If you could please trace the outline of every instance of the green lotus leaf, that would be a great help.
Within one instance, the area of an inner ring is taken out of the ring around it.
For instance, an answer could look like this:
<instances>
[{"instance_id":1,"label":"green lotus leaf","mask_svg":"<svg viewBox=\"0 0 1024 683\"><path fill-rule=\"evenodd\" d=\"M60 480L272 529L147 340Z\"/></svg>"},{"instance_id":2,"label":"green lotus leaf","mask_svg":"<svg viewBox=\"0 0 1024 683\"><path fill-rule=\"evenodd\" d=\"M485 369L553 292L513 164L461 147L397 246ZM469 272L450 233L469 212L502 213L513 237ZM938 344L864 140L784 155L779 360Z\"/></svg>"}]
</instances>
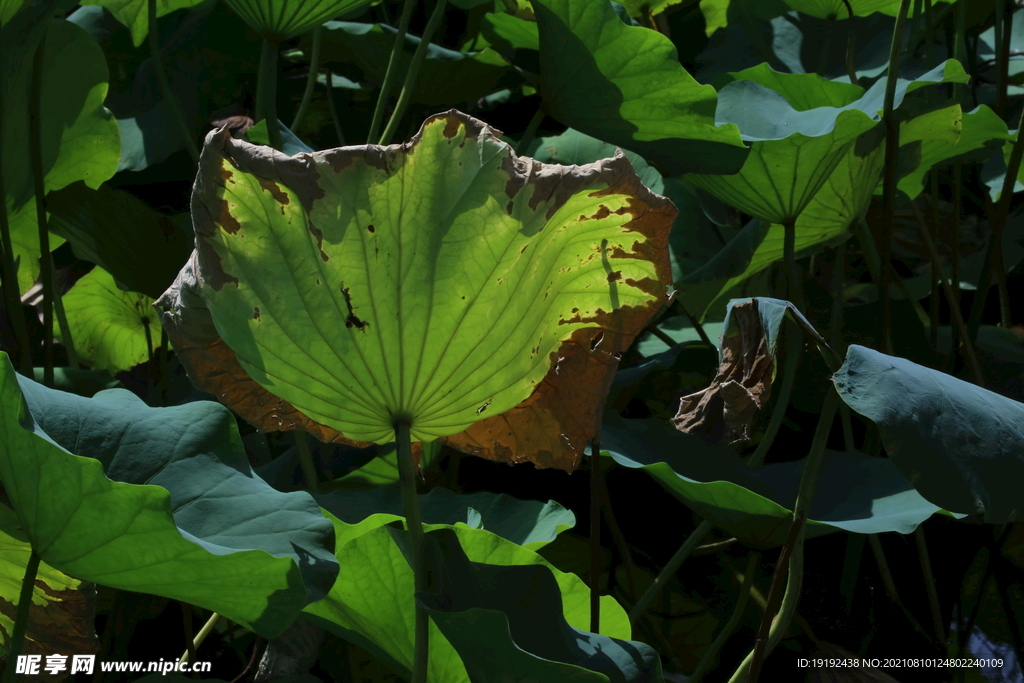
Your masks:
<instances>
[{"instance_id":1,"label":"green lotus leaf","mask_svg":"<svg viewBox=\"0 0 1024 683\"><path fill-rule=\"evenodd\" d=\"M49 565L77 578L121 589L161 595L213 610L267 637L277 636L306 604L324 596L339 571L332 555L333 529L307 493L278 493L251 473L231 413L214 402L195 402L172 408L150 408L127 390L109 390L89 399L46 388L16 375L6 354L0 360L0 479L34 551Z\"/></svg>"},{"instance_id":2,"label":"green lotus leaf","mask_svg":"<svg viewBox=\"0 0 1024 683\"><path fill-rule=\"evenodd\" d=\"M41 122L44 189L48 192L81 180L94 189L115 173L120 147L119 132L114 118L103 106L108 86L108 73L103 52L86 31L65 20L46 21L20 31L21 15L0 30L0 48L3 52L4 78L0 80L0 98L4 103L1 147L3 151L1 168L6 195L4 201L11 225L16 259L20 257L19 286L23 293L37 278L40 253L29 148L28 94L33 56L38 41L44 33L47 37L44 53L41 100Z\"/></svg>"},{"instance_id":3,"label":"green lotus leaf","mask_svg":"<svg viewBox=\"0 0 1024 683\"><path fill-rule=\"evenodd\" d=\"M389 663L398 672L409 672L413 657L414 579L411 567L386 526L384 516L370 517L359 530L325 513L335 523L338 562L344 568L327 597L306 607L302 616L360 646ZM552 570L562 597L562 614L573 628L585 630L589 624L589 588L575 575L558 571L534 551L519 546L488 531L459 525L424 525L427 532L440 528L452 529L470 561L496 565L542 565ZM461 659L437 626L430 624L428 683L467 683L471 680ZM625 612L612 596L601 596L601 634L623 640L630 639L631 629ZM383 582L389 587L381 590Z\"/></svg>"},{"instance_id":4,"label":"green lotus leaf","mask_svg":"<svg viewBox=\"0 0 1024 683\"><path fill-rule=\"evenodd\" d=\"M622 352L664 301L670 272L665 245L675 211L670 202L642 187L624 155L582 167L551 166L517 156L483 123L454 111L429 118L415 138L405 145L344 148L290 158L215 131L208 136L192 198L198 251L158 303L168 333L198 386L206 388L247 417L272 429L304 427L326 442L345 438L357 443L393 441L395 419L409 420L414 441L444 439L451 445L485 457L575 469L614 366L613 354Z\"/></svg>"},{"instance_id":5,"label":"green lotus leaf","mask_svg":"<svg viewBox=\"0 0 1024 683\"><path fill-rule=\"evenodd\" d=\"M145 295L119 289L112 276L98 265L78 281L63 297L72 339L78 352L94 367L115 374L149 360L153 351L160 342L161 328L157 314L152 308L153 299Z\"/></svg>"},{"instance_id":6,"label":"green lotus leaf","mask_svg":"<svg viewBox=\"0 0 1024 683\"><path fill-rule=\"evenodd\" d=\"M855 86L829 81L815 74L781 74L763 64L738 73L726 75L717 82L725 84L719 94L718 124L737 123L745 140L753 141L751 156L739 173L730 176L690 175L687 180L741 210L765 221L779 223L795 222L840 163L854 141L877 124L883 100L885 80L880 80L866 92ZM914 80L897 79L895 106L899 106L906 94L930 84L945 82L965 82L967 76L957 61L949 60Z\"/></svg>"},{"instance_id":7,"label":"green lotus leaf","mask_svg":"<svg viewBox=\"0 0 1024 683\"><path fill-rule=\"evenodd\" d=\"M792 9L817 18L832 20L849 18L849 12L843 0L785 0L786 4ZM901 0L848 0L855 16L864 17L876 12L895 17L899 11ZM907 16L914 16L915 3L911 3ZM936 0L940 2L954 2L957 0Z\"/></svg>"},{"instance_id":8,"label":"green lotus leaf","mask_svg":"<svg viewBox=\"0 0 1024 683\"><path fill-rule=\"evenodd\" d=\"M602 424L602 454L610 456L617 464L632 469L643 469L694 512L743 541L765 549L784 544L792 519L792 510L804 461L773 464L751 471L730 446L707 444L698 437L676 431L667 421L655 419L627 420L612 411L606 411ZM812 537L840 530L866 534L892 531L907 534L941 508L922 497L892 461L859 453L826 452L815 497L807 522L807 536Z\"/></svg>"},{"instance_id":9,"label":"green lotus leaf","mask_svg":"<svg viewBox=\"0 0 1024 683\"><path fill-rule=\"evenodd\" d=\"M907 195L908 199L914 199L924 190L927 173L936 166L949 163L954 157L969 162L977 157L980 162L987 158L992 148L1000 147L1009 137L1005 122L988 107L982 104L973 112L963 113L958 104L913 118L901 126L898 189ZM881 193L881 182L875 192Z\"/></svg>"},{"instance_id":10,"label":"green lotus leaf","mask_svg":"<svg viewBox=\"0 0 1024 683\"><path fill-rule=\"evenodd\" d=\"M794 222L838 165L856 138L878 124L874 112L857 107L862 88L828 81L815 74L778 74L765 64L721 79L726 83L719 94L718 123L737 123L745 140L753 142L750 156L739 173L729 176L690 174L686 180L744 212L768 222L783 223Z\"/></svg>"},{"instance_id":11,"label":"green lotus leaf","mask_svg":"<svg viewBox=\"0 0 1024 683\"><path fill-rule=\"evenodd\" d=\"M85 654L98 652L99 642L95 634L95 604L89 605L84 583L40 561L31 597L32 601L22 654L51 654L55 652ZM16 608L19 602L22 584L32 547L21 528L16 513L5 505L0 505L0 555L4 560L0 565L0 630L4 643L8 643L12 633Z\"/></svg>"},{"instance_id":12,"label":"green lotus leaf","mask_svg":"<svg viewBox=\"0 0 1024 683\"><path fill-rule=\"evenodd\" d=\"M79 4L86 6L100 6L108 9L118 21L130 30L134 47L139 47L148 34L149 26L147 0L85 0ZM157 19L178 10L193 7L200 4L204 0L163 0L157 3L156 12Z\"/></svg>"},{"instance_id":13,"label":"green lotus leaf","mask_svg":"<svg viewBox=\"0 0 1024 683\"><path fill-rule=\"evenodd\" d=\"M663 681L660 656L647 644L620 640L575 629L567 623L562 613L560 588L550 570L542 565L504 566L470 562L451 529L439 529L426 535L426 560L436 581L429 589L416 595L417 602L429 612L433 621L461 656L471 680L486 683L517 680L557 683L568 680L598 683L659 683ZM410 545L407 532L391 530L404 550Z\"/></svg>"},{"instance_id":14,"label":"green lotus leaf","mask_svg":"<svg viewBox=\"0 0 1024 683\"><path fill-rule=\"evenodd\" d=\"M521 501L504 494L496 494L483 491L470 494L457 494L446 488L433 488L426 494L418 496L422 521L427 524L453 524L460 522L475 528L482 528L525 548L537 550L555 539L558 534L575 526L575 514L554 501ZM373 524L378 526L404 518L400 488L396 486L380 486L372 489L337 491L314 496L320 505L347 524L357 525L371 517L381 516L382 520L373 520Z\"/></svg>"},{"instance_id":15,"label":"green lotus leaf","mask_svg":"<svg viewBox=\"0 0 1024 683\"><path fill-rule=\"evenodd\" d=\"M133 195L105 184L93 191L81 183L76 183L49 194L47 202L50 229L70 242L77 257L96 263L113 276L124 288L154 298L159 296L172 282L191 252L193 241L190 216L186 214L168 217L151 209Z\"/></svg>"},{"instance_id":16,"label":"green lotus leaf","mask_svg":"<svg viewBox=\"0 0 1024 683\"><path fill-rule=\"evenodd\" d=\"M540 50L538 27L536 23L510 14L502 13L487 13L482 17L480 28L481 33L491 46L499 50L515 49Z\"/></svg>"},{"instance_id":17,"label":"green lotus leaf","mask_svg":"<svg viewBox=\"0 0 1024 683\"><path fill-rule=\"evenodd\" d=\"M1024 405L949 375L857 345L850 345L845 363L833 378L840 396L852 409L872 420L878 427L888 455L921 494L930 501L954 512L983 515L987 523L1004 523L1019 519L1024 507L1024 491L1019 484L1024 474Z\"/></svg>"},{"instance_id":18,"label":"green lotus leaf","mask_svg":"<svg viewBox=\"0 0 1024 683\"><path fill-rule=\"evenodd\" d=\"M541 89L548 114L567 126L640 154L669 176L687 172L732 173L739 169L748 153L734 125L716 126L714 119L716 96L713 88L699 84L678 62L675 48L668 38L647 28L625 26L609 3L574 0L536 0L533 4L538 24L541 50Z\"/></svg>"},{"instance_id":19,"label":"green lotus leaf","mask_svg":"<svg viewBox=\"0 0 1024 683\"><path fill-rule=\"evenodd\" d=\"M500 89L514 87L522 83L522 77L496 52L489 48L476 52L457 52L432 43L428 46L424 60L411 95L411 102L432 106L449 105L453 102L471 101ZM385 24L376 24L330 21L323 25L321 63L330 67L333 71L357 81L379 85L383 82L397 30ZM419 37L407 33L398 65L399 73L403 74L408 70L413 54L420 42ZM308 36L303 39L302 46L307 55L311 54L312 39Z\"/></svg>"},{"instance_id":20,"label":"green lotus leaf","mask_svg":"<svg viewBox=\"0 0 1024 683\"><path fill-rule=\"evenodd\" d=\"M333 17L350 14L369 7L380 0L332 0L325 2L318 0L226 0L227 4L252 28L262 36L274 42L280 42L306 33L323 24Z\"/></svg>"},{"instance_id":21,"label":"green lotus leaf","mask_svg":"<svg viewBox=\"0 0 1024 683\"><path fill-rule=\"evenodd\" d=\"M125 387L106 371L65 367L58 367L54 369L54 378L52 388L86 397L91 397L103 390ZM41 367L34 367L33 372L33 379L41 385L44 381L45 369Z\"/></svg>"},{"instance_id":22,"label":"green lotus leaf","mask_svg":"<svg viewBox=\"0 0 1024 683\"><path fill-rule=\"evenodd\" d=\"M760 0L700 0L700 7L707 25L706 32L709 37L717 30L738 22L744 11L755 18L770 19L783 14L790 10L795 10L819 19L841 20L850 18L849 11L844 0L775 0L771 2L764 2ZM877 12L891 16L897 16L901 0L849 0L850 8L856 17L865 17ZM909 15L913 17L915 4L911 3ZM955 2L955 0L937 0L941 2Z\"/></svg>"}]
</instances>

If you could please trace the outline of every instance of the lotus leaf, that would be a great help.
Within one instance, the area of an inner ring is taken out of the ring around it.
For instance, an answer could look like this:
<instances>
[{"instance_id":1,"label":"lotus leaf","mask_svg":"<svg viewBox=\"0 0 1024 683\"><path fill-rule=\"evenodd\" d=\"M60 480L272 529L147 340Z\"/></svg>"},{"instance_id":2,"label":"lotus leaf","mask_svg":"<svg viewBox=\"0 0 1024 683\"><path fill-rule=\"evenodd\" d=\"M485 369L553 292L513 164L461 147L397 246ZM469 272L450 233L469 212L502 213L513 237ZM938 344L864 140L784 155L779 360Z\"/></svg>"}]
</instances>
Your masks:
<instances>
[{"instance_id":1,"label":"lotus leaf","mask_svg":"<svg viewBox=\"0 0 1024 683\"><path fill-rule=\"evenodd\" d=\"M158 303L166 329L194 380L249 419L270 429L305 427L323 441L386 442L394 440L394 421L407 419L416 442L444 438L449 444L482 457L574 469L593 427L617 358L665 300L670 271L665 243L676 210L669 201L645 189L623 155L581 167L552 166L514 155L488 126L454 110L428 119L417 136L405 145L349 147L291 157L233 139L223 129L208 135L192 200L198 250Z\"/></svg>"}]
</instances>

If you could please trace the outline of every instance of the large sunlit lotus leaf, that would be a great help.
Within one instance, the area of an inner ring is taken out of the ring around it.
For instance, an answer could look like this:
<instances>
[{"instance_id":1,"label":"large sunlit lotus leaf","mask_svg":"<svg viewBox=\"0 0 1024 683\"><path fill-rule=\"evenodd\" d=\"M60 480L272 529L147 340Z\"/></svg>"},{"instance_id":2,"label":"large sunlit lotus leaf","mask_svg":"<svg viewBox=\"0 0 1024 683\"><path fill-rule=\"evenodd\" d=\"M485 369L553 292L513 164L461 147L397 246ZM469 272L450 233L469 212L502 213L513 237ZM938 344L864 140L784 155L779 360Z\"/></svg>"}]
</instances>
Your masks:
<instances>
[{"instance_id":1,"label":"large sunlit lotus leaf","mask_svg":"<svg viewBox=\"0 0 1024 683\"><path fill-rule=\"evenodd\" d=\"M76 351L94 367L115 374L148 360L160 342L161 328L157 314L152 308L153 300L147 295L120 290L109 273L98 266L78 281L63 297L71 335Z\"/></svg>"},{"instance_id":2,"label":"large sunlit lotus leaf","mask_svg":"<svg viewBox=\"0 0 1024 683\"><path fill-rule=\"evenodd\" d=\"M251 420L269 429L306 428L323 441L392 442L395 420L408 420L416 442L444 438L450 445L487 458L573 470L592 430L618 357L664 301L670 274L666 244L675 209L670 202L643 187L624 155L580 167L549 166L515 154L484 124L454 110L428 119L417 136L404 145L350 147L291 157L214 132L208 135L192 200L198 251L158 303L167 330L194 381Z\"/></svg>"},{"instance_id":3,"label":"large sunlit lotus leaf","mask_svg":"<svg viewBox=\"0 0 1024 683\"><path fill-rule=\"evenodd\" d=\"M333 555L333 528L308 493L278 493L250 471L232 413L215 402L200 401L170 408L150 408L128 390L108 390L90 399L46 388L16 374L6 354L0 357L0 479L23 531L42 561L66 574L114 588L164 596L213 610L267 637L276 637L306 604L323 597L337 576L338 568Z\"/></svg>"},{"instance_id":4,"label":"large sunlit lotus leaf","mask_svg":"<svg viewBox=\"0 0 1024 683\"><path fill-rule=\"evenodd\" d=\"M95 654L99 649L99 642L95 632L95 587L65 574L40 561L31 598L32 602L22 653L47 655L56 652L71 654ZM11 636L22 584L32 547L21 528L16 514L7 505L0 505L0 554L3 558L0 568L0 632L6 644Z\"/></svg>"},{"instance_id":5,"label":"large sunlit lotus leaf","mask_svg":"<svg viewBox=\"0 0 1024 683\"><path fill-rule=\"evenodd\" d=\"M0 48L3 52L4 76L0 81L0 98L4 103L2 129L2 168L5 194L4 202L11 224L15 258L20 259L19 286L23 293L37 278L40 253L29 148L29 116L28 93L34 52L42 34L41 27L48 26L43 65L41 117L42 153L45 191L60 189L80 179L94 189L114 174L120 150L119 130L113 116L103 105L108 90L108 72L103 51L86 31L65 20L56 20L17 31L24 15L32 14L26 9L0 31ZM59 245L51 238L51 249Z\"/></svg>"},{"instance_id":6,"label":"large sunlit lotus leaf","mask_svg":"<svg viewBox=\"0 0 1024 683\"><path fill-rule=\"evenodd\" d=\"M849 18L849 11L844 0L785 0L786 4L792 9L817 18L832 20ZM864 17L877 12L891 16L896 16L899 11L901 0L849 0L850 7L853 11L854 16ZM918 3L910 3L908 16L914 16L914 6ZM954 2L957 0L935 0L944 3Z\"/></svg>"},{"instance_id":7,"label":"large sunlit lotus leaf","mask_svg":"<svg viewBox=\"0 0 1024 683\"><path fill-rule=\"evenodd\" d=\"M839 395L854 410L877 424L888 456L925 498L954 512L983 515L987 523L1019 521L1024 510L1024 489L1020 485L1024 472L1024 404L935 370L857 345L850 345L845 363L833 378Z\"/></svg>"},{"instance_id":8,"label":"large sunlit lotus leaf","mask_svg":"<svg viewBox=\"0 0 1024 683\"><path fill-rule=\"evenodd\" d=\"M540 565L508 566L471 562L463 550L455 533L448 528L428 533L425 539L425 561L435 579L429 589L416 594L416 599L460 655L472 681L497 683L510 680L529 681L539 683L561 683L567 680L591 683L663 683L660 655L645 643L624 641L574 628L565 619L562 613L559 587L550 569ZM410 560L408 532L392 529L392 534Z\"/></svg>"},{"instance_id":9,"label":"large sunlit lotus leaf","mask_svg":"<svg viewBox=\"0 0 1024 683\"><path fill-rule=\"evenodd\" d=\"M742 164L748 153L734 125L715 126L716 93L712 87L700 84L679 64L676 48L667 37L647 28L625 25L609 3L578 0L534 0L533 5L539 29L541 64L541 88L547 113L568 127L637 153L669 175L691 172L714 173L734 173Z\"/></svg>"},{"instance_id":10,"label":"large sunlit lotus leaf","mask_svg":"<svg viewBox=\"0 0 1024 683\"><path fill-rule=\"evenodd\" d=\"M334 523L339 541L337 552L338 563L344 568L330 592L324 599L309 605L303 610L303 617L362 647L390 664L396 672L410 672L413 658L414 576L409 563L383 522L385 515L368 518L373 524L357 530L327 513ZM453 530L470 561L499 565L542 565L551 569L562 597L562 614L572 627L586 631L589 627L589 588L577 575L558 571L538 554L488 531L460 525L425 525L425 532L444 528ZM458 654L436 625L431 623L429 639L428 683L470 683L470 678ZM612 596L602 596L600 602L601 634L627 641L631 636L631 629L625 612ZM389 589L381 590L384 581Z\"/></svg>"}]
</instances>

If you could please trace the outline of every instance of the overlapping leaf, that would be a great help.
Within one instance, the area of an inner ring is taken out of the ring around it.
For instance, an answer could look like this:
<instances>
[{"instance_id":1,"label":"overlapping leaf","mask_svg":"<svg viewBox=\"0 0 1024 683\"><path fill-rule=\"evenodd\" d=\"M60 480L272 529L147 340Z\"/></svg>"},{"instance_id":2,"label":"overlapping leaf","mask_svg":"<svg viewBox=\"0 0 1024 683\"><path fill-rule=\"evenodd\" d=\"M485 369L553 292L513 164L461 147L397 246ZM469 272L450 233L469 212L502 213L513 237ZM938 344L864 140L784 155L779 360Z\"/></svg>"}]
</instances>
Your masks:
<instances>
[{"instance_id":1,"label":"overlapping leaf","mask_svg":"<svg viewBox=\"0 0 1024 683\"><path fill-rule=\"evenodd\" d=\"M450 445L485 457L573 469L589 435L619 354L663 302L670 270L665 245L675 210L668 201L643 188L624 156L581 167L551 166L516 156L484 124L454 111L431 118L406 146L345 148L291 158L215 133L209 135L192 201L198 251L159 303L167 331L195 380L251 420L272 429L302 427L329 441L388 442L397 417L411 421L413 440L444 438Z\"/></svg>"},{"instance_id":2,"label":"overlapping leaf","mask_svg":"<svg viewBox=\"0 0 1024 683\"><path fill-rule=\"evenodd\" d=\"M151 409L127 390L111 390L89 399L45 388L16 374L5 354L0 357L0 445L0 478L20 523L35 552L49 565L78 578L122 589L162 595L214 610L270 638L281 632L305 604L324 595L339 571L332 555L333 529L307 493L278 493L250 473L231 413L214 402L197 402L173 408Z\"/></svg>"},{"instance_id":3,"label":"overlapping leaf","mask_svg":"<svg viewBox=\"0 0 1024 683\"><path fill-rule=\"evenodd\" d=\"M0 48L3 52L4 76L0 81L4 103L1 148L6 210L11 217L16 259L20 259L19 284L24 292L38 276L39 244L36 229L32 168L29 144L29 87L34 53L39 40L46 35L44 52L39 125L42 139L42 163L45 191L59 189L81 179L94 189L114 174L120 149L118 127L112 115L103 105L107 93L108 71L102 50L84 30L65 20L42 21L25 30L21 23L30 19L31 12L25 11L0 30Z\"/></svg>"},{"instance_id":4,"label":"overlapping leaf","mask_svg":"<svg viewBox=\"0 0 1024 683\"><path fill-rule=\"evenodd\" d=\"M70 332L77 351L94 367L115 374L148 360L160 342L161 328L157 313L152 308L153 299L145 295L119 289L110 273L97 266L74 285L64 298Z\"/></svg>"},{"instance_id":5,"label":"overlapping leaf","mask_svg":"<svg viewBox=\"0 0 1024 683\"><path fill-rule=\"evenodd\" d=\"M878 427L888 455L921 494L930 501L958 513L983 515L987 523L1002 523L1019 520L1024 509L1024 490L1019 485L1024 473L1024 405L938 371L857 345L850 345L846 361L834 379L839 394L851 408L873 421Z\"/></svg>"},{"instance_id":6,"label":"overlapping leaf","mask_svg":"<svg viewBox=\"0 0 1024 683\"><path fill-rule=\"evenodd\" d=\"M357 530L332 517L339 540L337 555L339 564L344 568L327 597L305 607L303 617L363 647L392 665L396 671L410 671L413 657L414 577L409 563L385 525L385 516L370 518L375 523ZM453 527L427 525L426 531L442 528L452 529L470 561L504 566L543 565L553 573L562 597L562 615L572 628L585 630L589 622L589 588L575 575L558 571L535 552L519 546L488 531L459 525ZM428 683L470 683L467 669L456 651L435 624L430 625ZM603 596L600 603L602 635L623 640L630 639L631 630L626 613L611 596Z\"/></svg>"},{"instance_id":7,"label":"overlapping leaf","mask_svg":"<svg viewBox=\"0 0 1024 683\"><path fill-rule=\"evenodd\" d=\"M688 172L731 173L740 168L747 152L734 125L715 126L714 115L716 97L713 87L699 85L678 62L674 45L665 36L645 28L625 26L608 3L565 0L537 0L533 4L539 28L541 55L541 88L548 113L567 126L640 154L670 175Z\"/></svg>"}]
</instances>

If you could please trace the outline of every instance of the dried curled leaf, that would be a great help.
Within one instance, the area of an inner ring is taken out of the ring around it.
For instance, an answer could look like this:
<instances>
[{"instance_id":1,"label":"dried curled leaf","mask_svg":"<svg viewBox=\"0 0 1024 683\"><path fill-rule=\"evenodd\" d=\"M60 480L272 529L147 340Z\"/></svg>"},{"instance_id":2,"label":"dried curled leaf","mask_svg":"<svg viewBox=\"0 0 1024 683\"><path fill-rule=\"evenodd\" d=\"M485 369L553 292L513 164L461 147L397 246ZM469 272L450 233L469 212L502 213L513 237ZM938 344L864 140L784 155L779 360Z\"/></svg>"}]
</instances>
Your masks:
<instances>
[{"instance_id":1,"label":"dried curled leaf","mask_svg":"<svg viewBox=\"0 0 1024 683\"><path fill-rule=\"evenodd\" d=\"M197 250L174 284L157 303L165 326L193 381L263 429L305 429L321 440L363 444L393 441L395 421L409 421L414 441L443 440L455 447L489 459L573 470L593 431L620 354L664 302L670 276L666 239L676 212L670 201L645 189L624 155L582 166L549 165L518 156L485 124L454 110L429 118L414 138L404 145L350 147L288 157L273 150L232 139L224 129L208 134L192 199Z\"/></svg>"}]
</instances>

